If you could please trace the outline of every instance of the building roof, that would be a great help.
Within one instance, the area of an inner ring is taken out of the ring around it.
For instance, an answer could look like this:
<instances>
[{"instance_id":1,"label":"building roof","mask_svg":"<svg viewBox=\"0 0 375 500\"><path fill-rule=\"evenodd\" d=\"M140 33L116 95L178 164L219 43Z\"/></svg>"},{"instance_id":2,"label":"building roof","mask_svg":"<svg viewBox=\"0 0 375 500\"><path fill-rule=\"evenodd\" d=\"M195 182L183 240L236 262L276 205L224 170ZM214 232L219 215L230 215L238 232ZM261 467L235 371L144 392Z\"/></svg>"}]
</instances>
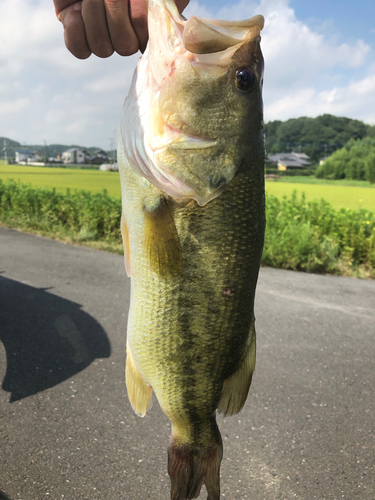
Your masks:
<instances>
[{"instance_id":1,"label":"building roof","mask_svg":"<svg viewBox=\"0 0 375 500\"><path fill-rule=\"evenodd\" d=\"M268 156L267 160L270 162L281 164L287 167L295 167L299 168L311 165L310 159L307 154L301 153L297 153L293 152L291 153L279 153L274 155Z\"/></svg>"},{"instance_id":2,"label":"building roof","mask_svg":"<svg viewBox=\"0 0 375 500\"><path fill-rule=\"evenodd\" d=\"M74 151L80 152L84 154L89 155L89 152L88 154L87 150L79 148L71 148L63 152L66 153L71 153L76 152Z\"/></svg>"}]
</instances>

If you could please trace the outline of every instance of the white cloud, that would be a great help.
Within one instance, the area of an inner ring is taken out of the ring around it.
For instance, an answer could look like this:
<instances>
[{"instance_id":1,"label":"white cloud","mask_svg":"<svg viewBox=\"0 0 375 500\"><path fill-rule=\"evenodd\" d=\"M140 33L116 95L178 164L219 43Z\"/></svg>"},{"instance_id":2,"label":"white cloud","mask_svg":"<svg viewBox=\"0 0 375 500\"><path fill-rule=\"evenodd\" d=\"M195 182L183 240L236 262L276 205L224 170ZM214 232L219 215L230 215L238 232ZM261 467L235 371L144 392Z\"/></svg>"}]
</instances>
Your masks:
<instances>
[{"instance_id":1,"label":"white cloud","mask_svg":"<svg viewBox=\"0 0 375 500\"><path fill-rule=\"evenodd\" d=\"M79 143L86 146L95 145L108 148L107 130L112 130L118 126L123 102L135 67L138 56L125 58L116 55L104 60L93 56L83 61L77 59L67 51L64 44L62 24L56 19L52 0L1 0L0 5L0 90L2 97L0 105L0 135L5 135L7 131L18 131L10 138L31 144L40 143L45 139L50 143Z\"/></svg>"},{"instance_id":2,"label":"white cloud","mask_svg":"<svg viewBox=\"0 0 375 500\"><path fill-rule=\"evenodd\" d=\"M12 113L16 113L26 108L30 101L26 98L20 98L12 101L4 101L0 102L0 114L7 115L11 114Z\"/></svg>"},{"instance_id":3,"label":"white cloud","mask_svg":"<svg viewBox=\"0 0 375 500\"><path fill-rule=\"evenodd\" d=\"M293 93L289 93L283 97L265 107L265 115L266 121L278 119L283 119L287 114L287 117L311 116L314 117L325 113L357 119L363 118L367 123L375 124L375 108L368 103L375 103L375 71L373 75L351 83L344 87L336 87L319 92L315 89L311 87L304 88Z\"/></svg>"},{"instance_id":4,"label":"white cloud","mask_svg":"<svg viewBox=\"0 0 375 500\"><path fill-rule=\"evenodd\" d=\"M132 78L136 62L137 61L133 60L134 67L127 69L113 72L109 75L102 77L97 78L92 80L84 86L84 89L95 93L106 92L119 89L124 90L124 78L128 81Z\"/></svg>"}]
</instances>

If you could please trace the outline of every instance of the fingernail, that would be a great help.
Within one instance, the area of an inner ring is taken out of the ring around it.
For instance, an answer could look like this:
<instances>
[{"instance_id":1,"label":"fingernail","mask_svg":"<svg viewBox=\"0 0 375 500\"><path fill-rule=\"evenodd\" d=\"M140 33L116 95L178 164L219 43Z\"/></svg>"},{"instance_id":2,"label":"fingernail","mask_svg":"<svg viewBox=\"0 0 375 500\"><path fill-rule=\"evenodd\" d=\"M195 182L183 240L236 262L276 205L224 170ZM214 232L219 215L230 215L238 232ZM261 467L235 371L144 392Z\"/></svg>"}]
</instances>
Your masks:
<instances>
[{"instance_id":1,"label":"fingernail","mask_svg":"<svg viewBox=\"0 0 375 500\"><path fill-rule=\"evenodd\" d=\"M82 10L82 1L75 3L74 6L74 10Z\"/></svg>"}]
</instances>

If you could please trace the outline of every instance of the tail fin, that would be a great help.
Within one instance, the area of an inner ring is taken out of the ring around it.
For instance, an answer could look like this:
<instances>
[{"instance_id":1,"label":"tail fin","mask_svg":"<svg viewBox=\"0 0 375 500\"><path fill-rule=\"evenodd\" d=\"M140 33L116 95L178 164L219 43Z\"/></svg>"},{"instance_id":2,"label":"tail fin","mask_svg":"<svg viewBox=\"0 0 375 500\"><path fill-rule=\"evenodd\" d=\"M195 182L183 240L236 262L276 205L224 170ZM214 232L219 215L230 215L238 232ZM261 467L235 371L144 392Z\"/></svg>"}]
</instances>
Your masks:
<instances>
[{"instance_id":1,"label":"tail fin","mask_svg":"<svg viewBox=\"0 0 375 500\"><path fill-rule=\"evenodd\" d=\"M207 500L220 500L220 467L223 451L222 441L220 433L215 422L215 431L212 436L212 442L206 445L200 445L180 442L172 435L172 439L168 451L168 470L171 480L171 500L187 500L196 499L200 493L201 487L205 484L208 495Z\"/></svg>"}]
</instances>

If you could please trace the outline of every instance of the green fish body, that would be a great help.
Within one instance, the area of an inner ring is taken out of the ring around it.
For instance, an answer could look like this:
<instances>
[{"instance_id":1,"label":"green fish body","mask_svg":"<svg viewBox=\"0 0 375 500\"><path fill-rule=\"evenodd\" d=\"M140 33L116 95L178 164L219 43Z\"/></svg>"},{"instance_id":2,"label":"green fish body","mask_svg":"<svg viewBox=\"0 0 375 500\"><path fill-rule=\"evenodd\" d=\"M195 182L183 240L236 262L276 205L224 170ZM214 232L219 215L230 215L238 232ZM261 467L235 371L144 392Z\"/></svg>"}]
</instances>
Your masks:
<instances>
[{"instance_id":1,"label":"green fish body","mask_svg":"<svg viewBox=\"0 0 375 500\"><path fill-rule=\"evenodd\" d=\"M126 269L131 278L131 301L128 319L126 381L130 401L137 414L143 416L150 407L154 390L160 406L173 425L168 457L172 500L186 500L198 497L202 484L206 485L209 500L218 500L220 496L219 471L222 454L222 443L215 416L217 410L225 415L237 414L245 403L255 365L254 297L263 245L265 224L263 119L261 94L263 70L259 33L264 23L261 16L240 22L210 21L194 18L186 21L181 18L172 0L152 0L149 4L149 46L141 59L124 107L118 153L122 188L123 208L122 228Z\"/></svg>"}]
</instances>

